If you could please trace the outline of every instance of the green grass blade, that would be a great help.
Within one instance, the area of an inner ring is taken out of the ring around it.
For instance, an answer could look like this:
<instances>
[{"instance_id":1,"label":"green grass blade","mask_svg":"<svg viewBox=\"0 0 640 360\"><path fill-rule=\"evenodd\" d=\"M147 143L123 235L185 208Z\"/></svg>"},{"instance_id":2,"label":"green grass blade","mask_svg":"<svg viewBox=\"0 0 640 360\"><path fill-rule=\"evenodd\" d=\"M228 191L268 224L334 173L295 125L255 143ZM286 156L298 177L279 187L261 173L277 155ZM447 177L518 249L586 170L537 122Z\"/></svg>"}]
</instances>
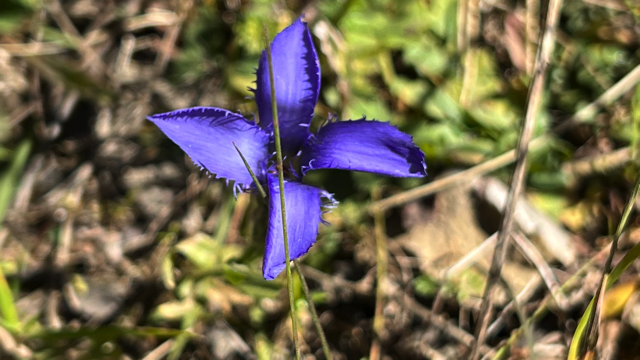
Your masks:
<instances>
[{"instance_id":1,"label":"green grass blade","mask_svg":"<svg viewBox=\"0 0 640 360\"><path fill-rule=\"evenodd\" d=\"M253 181L260 193L262 197L266 199L267 195L264 189L258 180L255 174L248 163L246 159L234 141L232 143L240 156L251 177Z\"/></svg>"},{"instance_id":2,"label":"green grass blade","mask_svg":"<svg viewBox=\"0 0 640 360\"><path fill-rule=\"evenodd\" d=\"M14 152L13 160L7 172L2 177L0 180L0 223L4 218L5 213L9 206L14 194L14 192L18 178L27 162L31 147L31 140L25 140L20 143Z\"/></svg>"},{"instance_id":3,"label":"green grass blade","mask_svg":"<svg viewBox=\"0 0 640 360\"><path fill-rule=\"evenodd\" d=\"M616 250L618 241L627 224L640 189L640 176L638 176L634 188L633 192L626 205L612 242L611 249L603 270L603 276L609 274L606 287L608 289L614 284L622 274L640 255L640 245L636 244L631 250L627 252L621 261L610 271L612 260ZM605 296L598 291L585 311L577 327L572 340L568 355L568 360L577 360L584 354L580 354L584 348L585 342L588 335L593 324L595 313L595 308L594 304L598 297Z\"/></svg>"},{"instance_id":4,"label":"green grass blade","mask_svg":"<svg viewBox=\"0 0 640 360\"><path fill-rule=\"evenodd\" d=\"M18 146L14 154L13 160L8 170L2 177L0 181L0 223L1 223L10 204L13 197L18 179L28 159L31 147L31 140L24 140ZM19 331L20 327L19 319L11 289L0 266L0 311L2 315L4 324L12 331Z\"/></svg>"},{"instance_id":5,"label":"green grass blade","mask_svg":"<svg viewBox=\"0 0 640 360\"><path fill-rule=\"evenodd\" d=\"M276 153L280 195L281 211L283 230L285 261L288 289L292 326L292 337L296 355L296 359L300 360L301 356L298 341L298 334L294 299L293 282L290 261L287 227L286 214L284 180L283 155L282 155L280 134L275 87L272 56L266 25L263 25L269 72L271 96L272 113Z\"/></svg>"}]
</instances>

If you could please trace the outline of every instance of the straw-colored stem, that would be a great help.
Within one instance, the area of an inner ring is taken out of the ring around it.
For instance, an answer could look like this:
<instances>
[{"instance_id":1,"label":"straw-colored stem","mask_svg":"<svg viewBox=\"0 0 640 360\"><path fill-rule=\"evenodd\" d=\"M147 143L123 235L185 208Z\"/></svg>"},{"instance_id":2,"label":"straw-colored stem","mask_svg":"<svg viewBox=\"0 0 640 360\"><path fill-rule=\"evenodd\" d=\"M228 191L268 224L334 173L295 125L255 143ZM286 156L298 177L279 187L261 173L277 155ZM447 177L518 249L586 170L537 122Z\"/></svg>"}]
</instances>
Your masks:
<instances>
[{"instance_id":1,"label":"straw-colored stem","mask_svg":"<svg viewBox=\"0 0 640 360\"><path fill-rule=\"evenodd\" d=\"M274 131L274 136L276 152L277 168L279 183L281 210L281 215L282 221L287 282L291 316L292 328L292 336L297 360L301 359L300 349L298 343L298 334L294 298L292 275L290 261L286 215L284 177L283 168L283 159L281 147L280 131L279 124L276 98L272 56L266 25L263 28L269 72L272 113L272 120Z\"/></svg>"},{"instance_id":2,"label":"straw-colored stem","mask_svg":"<svg viewBox=\"0 0 640 360\"><path fill-rule=\"evenodd\" d=\"M524 120L520 134L516 154L516 162L499 232L483 295L483 299L479 314L479 320L475 331L476 341L472 349L469 359L476 360L480 357L479 349L485 340L487 328L493 314L494 297L493 293L494 287L501 275L501 270L506 260L509 245L508 236L510 234L514 218L515 207L518 198L524 190L528 149L533 134L534 126L542 101L548 66L555 44L556 29L563 0L551 0L548 5L547 16L545 30L535 63L535 70L527 98L527 107Z\"/></svg>"}]
</instances>

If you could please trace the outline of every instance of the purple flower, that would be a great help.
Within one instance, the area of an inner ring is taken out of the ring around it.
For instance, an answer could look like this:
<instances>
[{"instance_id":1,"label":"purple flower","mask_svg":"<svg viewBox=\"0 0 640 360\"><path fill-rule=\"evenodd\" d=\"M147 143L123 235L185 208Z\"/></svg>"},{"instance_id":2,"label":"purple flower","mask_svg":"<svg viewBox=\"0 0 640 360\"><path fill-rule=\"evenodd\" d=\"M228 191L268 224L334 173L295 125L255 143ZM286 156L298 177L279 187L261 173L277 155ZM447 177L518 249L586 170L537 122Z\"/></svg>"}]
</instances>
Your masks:
<instances>
[{"instance_id":1,"label":"purple flower","mask_svg":"<svg viewBox=\"0 0 640 360\"><path fill-rule=\"evenodd\" d=\"M298 258L307 252L315 241L322 213L323 198L333 202L330 195L323 190L301 183L302 178L308 171L316 169L340 169L370 172L399 177L421 177L427 175L423 153L414 144L411 137L386 122L361 120L329 122L321 127L316 135L308 133L320 87L320 70L318 58L307 25L300 18L276 36L272 44L272 52L278 113L283 151L291 159L298 157L300 172L291 171L285 184L286 210L291 260ZM147 117L191 157L196 164L219 177L235 181L235 189L250 190L256 186L232 142L236 144L268 194L269 221L263 265L263 276L268 280L274 279L285 267L284 245L277 173L273 172L273 130L270 85L266 55L263 51L257 72L257 88L253 90L258 109L259 123L247 120L243 116L223 109L204 107L195 107Z\"/></svg>"}]
</instances>

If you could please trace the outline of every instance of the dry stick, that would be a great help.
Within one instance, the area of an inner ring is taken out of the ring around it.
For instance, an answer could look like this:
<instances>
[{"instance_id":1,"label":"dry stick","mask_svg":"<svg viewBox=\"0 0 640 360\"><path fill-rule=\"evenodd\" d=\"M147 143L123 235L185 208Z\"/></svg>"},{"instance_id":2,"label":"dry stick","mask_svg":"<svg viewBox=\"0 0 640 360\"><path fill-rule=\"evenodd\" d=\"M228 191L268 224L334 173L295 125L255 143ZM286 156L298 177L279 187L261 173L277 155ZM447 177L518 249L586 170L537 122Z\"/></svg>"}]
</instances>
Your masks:
<instances>
[{"instance_id":1,"label":"dry stick","mask_svg":"<svg viewBox=\"0 0 640 360\"><path fill-rule=\"evenodd\" d=\"M417 316L423 320L429 322L445 333L453 339L466 346L469 348L475 343L473 336L465 331L449 320L446 316L435 314L414 299L407 296L404 300L408 309L409 309ZM481 345L479 351L482 353L488 353L492 350L486 345ZM401 300L398 296L398 301L402 301Z\"/></svg>"},{"instance_id":2,"label":"dry stick","mask_svg":"<svg viewBox=\"0 0 640 360\"><path fill-rule=\"evenodd\" d=\"M47 2L47 9L51 16L61 29L65 36L67 36L74 44L83 57L82 62L82 68L96 68L100 70L104 68L105 65L102 59L79 32L65 12L59 0L51 0Z\"/></svg>"},{"instance_id":3,"label":"dry stick","mask_svg":"<svg viewBox=\"0 0 640 360\"><path fill-rule=\"evenodd\" d=\"M384 330L384 311L385 295L387 291L387 272L388 258L387 249L388 247L385 233L384 214L378 211L374 216L376 248L376 258L377 262L376 275L377 280L375 309L373 323L373 330L374 334L370 351L369 360L379 360L381 357L381 335ZM380 195L380 188L375 188L372 198L377 199Z\"/></svg>"},{"instance_id":4,"label":"dry stick","mask_svg":"<svg viewBox=\"0 0 640 360\"><path fill-rule=\"evenodd\" d=\"M422 355L426 358L433 360L445 360L450 359L440 352L429 345L427 341L420 341L415 344L415 351Z\"/></svg>"},{"instance_id":5,"label":"dry stick","mask_svg":"<svg viewBox=\"0 0 640 360\"><path fill-rule=\"evenodd\" d=\"M448 336L469 348L471 347L474 342L473 336L462 329L452 322L446 316L435 314L414 299L401 292L400 294L392 294L393 298L402 303L415 315L424 321L429 322L448 335ZM364 296L369 296L372 285L368 278L369 275L357 282L353 282L342 278L328 275L306 265L303 269L307 277L309 277L320 283L324 290L330 293L338 291L347 291ZM491 350L487 345L482 345L480 351L487 354Z\"/></svg>"},{"instance_id":6,"label":"dry stick","mask_svg":"<svg viewBox=\"0 0 640 360\"><path fill-rule=\"evenodd\" d=\"M583 122L593 118L601 108L612 103L622 95L630 90L640 82L640 65L635 67L635 68L619 81L606 91L593 102L578 111L578 112L555 127L554 131L561 133L571 127L573 124Z\"/></svg>"},{"instance_id":7,"label":"dry stick","mask_svg":"<svg viewBox=\"0 0 640 360\"><path fill-rule=\"evenodd\" d=\"M382 200L372 203L369 207L369 212L383 211L421 198L449 188L463 181L470 181L478 177L512 163L516 158L516 150L511 150L492 159L468 169L447 177L432 182L405 192L394 195ZM572 116L557 126L554 130L559 131L565 130L575 123L585 122L590 119L592 119L601 108L612 103L635 86L640 82L640 64L623 78L606 91L593 102L581 109ZM550 138L547 134L530 141L529 150L533 152L542 147Z\"/></svg>"},{"instance_id":8,"label":"dry stick","mask_svg":"<svg viewBox=\"0 0 640 360\"><path fill-rule=\"evenodd\" d=\"M506 259L508 236L511 230L517 201L524 187L528 148L533 132L535 121L538 114L543 95L543 88L546 78L548 64L555 45L556 28L562 3L562 0L550 0L548 9L546 27L536 59L532 83L528 96L527 107L523 126L517 148L517 157L511 185L500 230L483 297L483 302L480 313L481 318L476 331L476 340L470 356L470 360L476 360L480 357L479 345L484 344L487 327L492 316L494 296L492 296L493 288L500 276L500 270Z\"/></svg>"},{"instance_id":9,"label":"dry stick","mask_svg":"<svg viewBox=\"0 0 640 360\"><path fill-rule=\"evenodd\" d=\"M520 323L525 323L527 318L525 312L521 304L509 285L504 278L500 276L497 283L501 285L508 298L512 299L513 306ZM524 330L525 341L529 354L533 354L534 343L533 332L529 327L525 327Z\"/></svg>"},{"instance_id":10,"label":"dry stick","mask_svg":"<svg viewBox=\"0 0 640 360\"><path fill-rule=\"evenodd\" d=\"M518 341L525 328L532 325L542 319L553 305L553 298L549 295L547 295L542 303L520 328L519 328L512 332L506 343L502 345L493 358L493 360L505 360L509 355L508 351L510 347ZM611 247L609 246L603 249L591 258L584 264L561 285L561 290L566 293L579 284L580 277L586 273L597 261L610 251Z\"/></svg>"},{"instance_id":11,"label":"dry stick","mask_svg":"<svg viewBox=\"0 0 640 360\"><path fill-rule=\"evenodd\" d=\"M525 67L528 75L532 75L534 65L534 61L536 53L536 41L539 35L540 0L526 0L526 14L525 25L526 29L525 44Z\"/></svg>"},{"instance_id":12,"label":"dry stick","mask_svg":"<svg viewBox=\"0 0 640 360\"><path fill-rule=\"evenodd\" d=\"M272 54L266 24L264 24L263 28L266 52L268 62L271 97L272 119L276 152L277 168L279 184L281 215L282 221L286 271L290 309L291 313L292 331L293 342L296 355L296 359L301 360L301 355L298 340L298 336L293 287L292 274L291 270L289 248L287 227L284 178L283 155L282 155L279 123L276 98Z\"/></svg>"},{"instance_id":13,"label":"dry stick","mask_svg":"<svg viewBox=\"0 0 640 360\"><path fill-rule=\"evenodd\" d=\"M516 297L515 300L511 300L500 313L497 318L487 329L487 338L490 338L496 335L502 328L504 324L512 312L516 310L516 304L527 304L543 283L542 277L536 273Z\"/></svg>"},{"instance_id":14,"label":"dry stick","mask_svg":"<svg viewBox=\"0 0 640 360\"><path fill-rule=\"evenodd\" d=\"M574 179L584 177L596 173L604 173L623 166L629 161L631 153L630 147L625 147L609 153L599 155L592 157L580 159L572 162L567 162L562 165L562 171L566 176Z\"/></svg>"},{"instance_id":15,"label":"dry stick","mask_svg":"<svg viewBox=\"0 0 640 360\"><path fill-rule=\"evenodd\" d=\"M19 107L9 114L9 127L10 129L19 124L23 120L33 113L37 108L37 103L33 102L26 105Z\"/></svg>"},{"instance_id":16,"label":"dry stick","mask_svg":"<svg viewBox=\"0 0 640 360\"><path fill-rule=\"evenodd\" d=\"M142 360L159 360L164 358L169 352L173 346L175 342L175 340L174 339L170 339L161 344L147 354Z\"/></svg>"},{"instance_id":17,"label":"dry stick","mask_svg":"<svg viewBox=\"0 0 640 360\"><path fill-rule=\"evenodd\" d=\"M450 188L461 182L467 182L512 163L516 158L516 150L514 149L500 155L492 159L468 169L434 181L424 185L373 203L369 207L369 212L384 211L389 209ZM545 135L537 138L530 143L530 149L533 151L542 147L546 141L551 139Z\"/></svg>"},{"instance_id":18,"label":"dry stick","mask_svg":"<svg viewBox=\"0 0 640 360\"><path fill-rule=\"evenodd\" d=\"M444 272L444 279L449 280L460 275L463 271L469 268L476 263L482 258L487 255L490 251L495 245L497 237L497 233L494 233L480 244L460 259L453 265L449 269Z\"/></svg>"},{"instance_id":19,"label":"dry stick","mask_svg":"<svg viewBox=\"0 0 640 360\"><path fill-rule=\"evenodd\" d=\"M195 3L191 0L180 2L183 7L180 11L180 13L177 17L176 22L169 27L165 33L159 45L159 51L154 65L155 67L155 71L159 74L163 73L169 61L182 27L183 23L186 18L188 13Z\"/></svg>"},{"instance_id":20,"label":"dry stick","mask_svg":"<svg viewBox=\"0 0 640 360\"><path fill-rule=\"evenodd\" d=\"M462 86L459 99L459 103L464 109L468 109L470 105L473 90L477 79L478 67L478 55L473 43L477 42L480 32L480 15L479 0L464 0L467 4L465 26L465 31L466 35L464 47L465 51L462 55L464 59Z\"/></svg>"},{"instance_id":21,"label":"dry stick","mask_svg":"<svg viewBox=\"0 0 640 360\"><path fill-rule=\"evenodd\" d=\"M542 277L538 275L530 280L522 291L516 296L515 301L511 300L503 310L496 321L489 326L487 332L487 337L491 337L498 332L507 318L515 309L516 303L521 304L525 304L529 299L537 290L542 283ZM459 275L464 270L470 267L482 257L488 254L495 245L497 238L497 233L495 233L488 238L447 270L444 274L444 279L450 279Z\"/></svg>"},{"instance_id":22,"label":"dry stick","mask_svg":"<svg viewBox=\"0 0 640 360\"><path fill-rule=\"evenodd\" d=\"M539 251L523 233L519 231L513 231L512 236L522 253L537 269L549 289L552 296L560 308L561 309L566 311L568 309L569 303L564 293L561 291L560 286L551 268Z\"/></svg>"}]
</instances>

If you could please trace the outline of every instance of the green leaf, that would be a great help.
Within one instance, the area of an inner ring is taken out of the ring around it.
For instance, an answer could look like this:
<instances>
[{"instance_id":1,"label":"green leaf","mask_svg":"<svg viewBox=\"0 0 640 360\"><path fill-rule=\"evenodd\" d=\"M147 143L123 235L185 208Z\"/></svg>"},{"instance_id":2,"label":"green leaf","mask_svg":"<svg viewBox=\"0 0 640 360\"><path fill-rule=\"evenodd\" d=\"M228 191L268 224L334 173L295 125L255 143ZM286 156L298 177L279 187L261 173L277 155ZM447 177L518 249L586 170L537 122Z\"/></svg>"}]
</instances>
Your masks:
<instances>
[{"instance_id":1,"label":"green leaf","mask_svg":"<svg viewBox=\"0 0 640 360\"><path fill-rule=\"evenodd\" d=\"M420 275L413 280L413 285L416 293L422 296L432 296L438 292L440 285L430 277L427 275Z\"/></svg>"},{"instance_id":2,"label":"green leaf","mask_svg":"<svg viewBox=\"0 0 640 360\"><path fill-rule=\"evenodd\" d=\"M243 252L238 246L221 244L210 237L203 233L199 233L178 243L175 248L177 252L182 254L201 270L210 270L218 268L232 258L239 256Z\"/></svg>"}]
</instances>

